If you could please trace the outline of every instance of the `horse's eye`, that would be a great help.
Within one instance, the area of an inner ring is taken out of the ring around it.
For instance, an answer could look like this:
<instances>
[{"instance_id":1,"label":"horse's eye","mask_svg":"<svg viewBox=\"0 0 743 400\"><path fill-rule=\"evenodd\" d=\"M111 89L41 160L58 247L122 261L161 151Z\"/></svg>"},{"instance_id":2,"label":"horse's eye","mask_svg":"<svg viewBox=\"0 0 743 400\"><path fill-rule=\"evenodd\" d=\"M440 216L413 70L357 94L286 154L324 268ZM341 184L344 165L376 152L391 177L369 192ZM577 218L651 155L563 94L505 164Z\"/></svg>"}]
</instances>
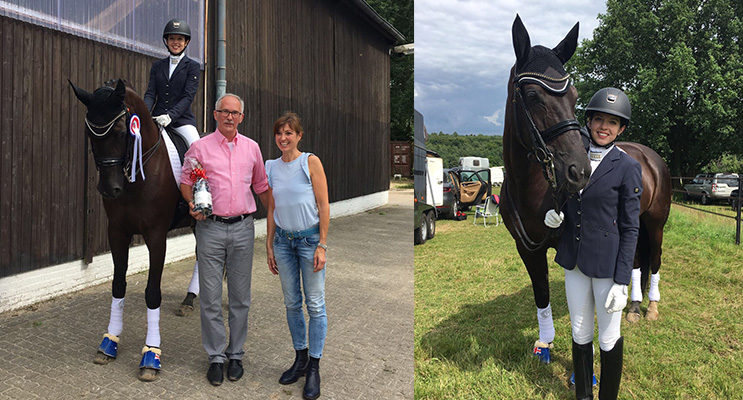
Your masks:
<instances>
[{"instance_id":1,"label":"horse's eye","mask_svg":"<svg viewBox=\"0 0 743 400\"><path fill-rule=\"evenodd\" d=\"M526 96L528 101L533 102L539 102L540 100L539 94L535 91L533 90L529 90L531 91L527 91Z\"/></svg>"}]
</instances>

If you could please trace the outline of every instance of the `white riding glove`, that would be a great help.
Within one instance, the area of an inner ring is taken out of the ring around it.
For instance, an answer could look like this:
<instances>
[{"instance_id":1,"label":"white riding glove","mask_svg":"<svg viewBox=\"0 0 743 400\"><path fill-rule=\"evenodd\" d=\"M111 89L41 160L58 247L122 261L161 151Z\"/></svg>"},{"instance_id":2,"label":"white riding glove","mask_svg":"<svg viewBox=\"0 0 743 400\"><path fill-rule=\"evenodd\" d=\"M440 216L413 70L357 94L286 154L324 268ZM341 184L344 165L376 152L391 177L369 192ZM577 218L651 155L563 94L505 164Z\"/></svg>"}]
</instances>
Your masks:
<instances>
[{"instance_id":1,"label":"white riding glove","mask_svg":"<svg viewBox=\"0 0 743 400\"><path fill-rule=\"evenodd\" d=\"M621 311L625 308L628 298L628 285L625 285L614 283L610 290L605 303L605 306L607 313L613 313Z\"/></svg>"},{"instance_id":2,"label":"white riding glove","mask_svg":"<svg viewBox=\"0 0 743 400\"><path fill-rule=\"evenodd\" d=\"M171 122L171 119L168 114L165 114L154 117L154 119L157 123L163 127L167 127Z\"/></svg>"},{"instance_id":3,"label":"white riding glove","mask_svg":"<svg viewBox=\"0 0 743 400\"><path fill-rule=\"evenodd\" d=\"M551 228L558 228L562 223L564 219L564 215L561 211L559 214L553 209L551 209L546 213L544 221L545 225Z\"/></svg>"}]
</instances>

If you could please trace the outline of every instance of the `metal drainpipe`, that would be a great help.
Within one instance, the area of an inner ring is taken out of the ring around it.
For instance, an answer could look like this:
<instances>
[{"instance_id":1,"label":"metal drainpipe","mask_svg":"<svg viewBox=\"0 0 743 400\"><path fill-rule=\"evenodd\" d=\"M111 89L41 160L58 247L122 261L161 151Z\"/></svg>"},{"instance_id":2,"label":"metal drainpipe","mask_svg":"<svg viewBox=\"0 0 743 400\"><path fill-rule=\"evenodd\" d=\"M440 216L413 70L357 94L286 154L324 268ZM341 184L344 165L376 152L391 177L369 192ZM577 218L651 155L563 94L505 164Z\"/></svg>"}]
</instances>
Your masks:
<instances>
[{"instance_id":1,"label":"metal drainpipe","mask_svg":"<svg viewBox=\"0 0 743 400\"><path fill-rule=\"evenodd\" d=\"M217 26L216 31L217 35L216 58L216 98L218 99L226 93L226 12L226 0L217 0Z\"/></svg>"}]
</instances>

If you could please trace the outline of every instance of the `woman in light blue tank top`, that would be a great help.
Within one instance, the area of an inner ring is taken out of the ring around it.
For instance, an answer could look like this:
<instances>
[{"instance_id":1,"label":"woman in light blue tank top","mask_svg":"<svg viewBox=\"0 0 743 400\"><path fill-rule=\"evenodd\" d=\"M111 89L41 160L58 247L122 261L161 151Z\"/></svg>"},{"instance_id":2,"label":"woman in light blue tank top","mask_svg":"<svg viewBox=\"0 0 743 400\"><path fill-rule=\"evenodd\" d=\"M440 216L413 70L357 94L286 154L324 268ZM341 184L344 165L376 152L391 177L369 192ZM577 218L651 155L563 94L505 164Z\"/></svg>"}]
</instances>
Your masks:
<instances>
[{"instance_id":1,"label":"woman in light blue tank top","mask_svg":"<svg viewBox=\"0 0 743 400\"><path fill-rule=\"evenodd\" d=\"M296 355L294 363L279 379L280 384L292 384L302 376L306 375L303 397L307 399L317 399L320 395L319 361L322 355L327 329L327 318L325 306L325 271L328 229L329 225L329 203L326 177L320 159L313 154L300 152L298 145L304 134L299 116L292 112L287 112L274 123L275 142L283 154L280 158L266 161L266 171L272 192L268 207L267 224L267 260L270 271L280 277L286 309L287 319ZM305 323L302 301L302 285L309 316L309 335Z\"/></svg>"}]
</instances>

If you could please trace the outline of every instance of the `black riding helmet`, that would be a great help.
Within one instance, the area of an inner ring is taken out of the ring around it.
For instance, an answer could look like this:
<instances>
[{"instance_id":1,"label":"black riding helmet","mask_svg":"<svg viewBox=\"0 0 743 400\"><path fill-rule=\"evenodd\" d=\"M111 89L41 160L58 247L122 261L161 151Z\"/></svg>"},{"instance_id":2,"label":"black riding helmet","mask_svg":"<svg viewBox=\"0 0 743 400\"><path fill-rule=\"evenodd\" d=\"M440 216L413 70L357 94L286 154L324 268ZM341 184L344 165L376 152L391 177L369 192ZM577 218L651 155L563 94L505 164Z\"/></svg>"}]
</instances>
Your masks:
<instances>
[{"instance_id":1,"label":"black riding helmet","mask_svg":"<svg viewBox=\"0 0 743 400\"><path fill-rule=\"evenodd\" d=\"M616 116L620 118L621 126L627 126L631 118L631 105L629 100L625 93L619 89L611 87L607 87L599 90L593 95L586 108L586 116L589 121L595 112L600 112ZM586 130L591 142L597 145L593 139L593 137L588 128L588 122L587 120ZM600 147L610 147L614 142Z\"/></svg>"},{"instance_id":2,"label":"black riding helmet","mask_svg":"<svg viewBox=\"0 0 743 400\"><path fill-rule=\"evenodd\" d=\"M622 125L628 125L631 118L631 105L629 100L625 93L619 89L611 87L607 87L599 90L593 95L586 108L586 116L590 119L594 112L601 112L617 116L621 119Z\"/></svg>"},{"instance_id":3,"label":"black riding helmet","mask_svg":"<svg viewBox=\"0 0 743 400\"><path fill-rule=\"evenodd\" d=\"M189 25L185 21L178 19L171 19L166 25L163 32L163 43L167 46L167 37L170 35L183 35L186 39L187 43L184 48L184 52L191 38L191 31ZM180 53L176 55L183 54Z\"/></svg>"}]
</instances>

